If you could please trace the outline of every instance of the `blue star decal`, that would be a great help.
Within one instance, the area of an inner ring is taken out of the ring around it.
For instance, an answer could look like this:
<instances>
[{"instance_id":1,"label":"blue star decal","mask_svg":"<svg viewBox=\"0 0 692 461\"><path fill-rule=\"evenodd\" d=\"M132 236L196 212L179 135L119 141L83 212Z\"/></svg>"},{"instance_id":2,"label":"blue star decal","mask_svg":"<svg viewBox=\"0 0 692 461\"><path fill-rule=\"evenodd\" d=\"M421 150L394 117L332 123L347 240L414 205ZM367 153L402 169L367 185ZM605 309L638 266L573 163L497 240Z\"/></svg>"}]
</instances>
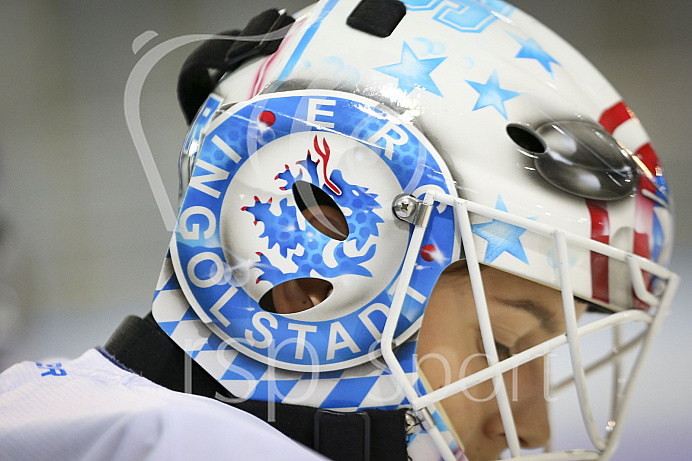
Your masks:
<instances>
[{"instance_id":1,"label":"blue star decal","mask_svg":"<svg viewBox=\"0 0 692 461\"><path fill-rule=\"evenodd\" d=\"M520 237L527 229L511 224L493 219L491 222L472 225L472 232L488 242L483 262L490 263L499 257L502 253L507 252L528 265L527 257L520 240ZM495 208L500 211L507 212L506 207L501 197L498 196ZM537 218L528 218L534 220Z\"/></svg>"},{"instance_id":2,"label":"blue star decal","mask_svg":"<svg viewBox=\"0 0 692 461\"><path fill-rule=\"evenodd\" d=\"M492 106L507 120L507 115L503 102L520 95L520 93L500 88L498 76L495 69L485 84L467 80L465 81L475 89L479 94L478 99L473 109L474 111L485 107Z\"/></svg>"},{"instance_id":3,"label":"blue star decal","mask_svg":"<svg viewBox=\"0 0 692 461\"><path fill-rule=\"evenodd\" d=\"M401 59L400 63L374 68L378 71L398 79L398 87L407 94L411 92L414 88L419 87L436 95L442 96L440 91L430 76L430 73L444 61L446 57L419 59L413 52L407 43L404 41L401 55Z\"/></svg>"},{"instance_id":4,"label":"blue star decal","mask_svg":"<svg viewBox=\"0 0 692 461\"><path fill-rule=\"evenodd\" d=\"M551 64L561 65L554 58L544 51L540 45L532 38L524 39L513 34L509 33L522 47L515 57L518 58L534 59L554 78L553 72Z\"/></svg>"}]
</instances>

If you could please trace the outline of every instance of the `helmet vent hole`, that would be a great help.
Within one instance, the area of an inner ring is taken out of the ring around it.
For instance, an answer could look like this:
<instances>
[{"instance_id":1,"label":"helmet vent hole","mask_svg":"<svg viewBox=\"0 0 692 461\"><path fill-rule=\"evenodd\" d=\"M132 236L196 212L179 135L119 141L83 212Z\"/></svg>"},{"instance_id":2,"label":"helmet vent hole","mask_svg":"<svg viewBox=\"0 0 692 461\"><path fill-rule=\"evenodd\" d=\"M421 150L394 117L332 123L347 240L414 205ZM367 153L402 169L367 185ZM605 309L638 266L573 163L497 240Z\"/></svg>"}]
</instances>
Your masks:
<instances>
[{"instance_id":1,"label":"helmet vent hole","mask_svg":"<svg viewBox=\"0 0 692 461\"><path fill-rule=\"evenodd\" d=\"M316 186L305 181L297 181L293 184L292 189L297 206L309 224L313 226L316 230L330 238L341 241L345 241L349 234L348 224L342 211L332 198L325 192Z\"/></svg>"},{"instance_id":2,"label":"helmet vent hole","mask_svg":"<svg viewBox=\"0 0 692 461\"><path fill-rule=\"evenodd\" d=\"M545 153L546 149L546 144L542 137L529 127L518 124L509 124L506 128L507 133L514 143L516 144L521 148L529 152L537 154Z\"/></svg>"},{"instance_id":3,"label":"helmet vent hole","mask_svg":"<svg viewBox=\"0 0 692 461\"><path fill-rule=\"evenodd\" d=\"M292 314L308 310L316 306L322 302L331 294L333 287L329 281L323 279L313 278L300 278L286 281L276 286L263 295L259 301L260 308L268 312L283 314Z\"/></svg>"}]
</instances>

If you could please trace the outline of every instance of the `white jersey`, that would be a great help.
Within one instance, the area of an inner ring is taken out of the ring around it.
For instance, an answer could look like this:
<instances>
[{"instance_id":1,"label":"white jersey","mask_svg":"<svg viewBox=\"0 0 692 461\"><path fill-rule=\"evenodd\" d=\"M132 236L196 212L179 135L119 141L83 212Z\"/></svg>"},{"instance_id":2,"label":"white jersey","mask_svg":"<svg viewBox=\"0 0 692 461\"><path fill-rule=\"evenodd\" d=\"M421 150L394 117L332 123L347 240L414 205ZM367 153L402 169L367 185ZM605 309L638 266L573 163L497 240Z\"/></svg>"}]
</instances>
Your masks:
<instances>
[{"instance_id":1,"label":"white jersey","mask_svg":"<svg viewBox=\"0 0 692 461\"><path fill-rule=\"evenodd\" d=\"M96 349L90 349L77 359L60 363L22 362L0 374L0 460L7 460L205 460L318 460L324 458L290 439L254 416L213 399L172 391L117 366Z\"/></svg>"}]
</instances>

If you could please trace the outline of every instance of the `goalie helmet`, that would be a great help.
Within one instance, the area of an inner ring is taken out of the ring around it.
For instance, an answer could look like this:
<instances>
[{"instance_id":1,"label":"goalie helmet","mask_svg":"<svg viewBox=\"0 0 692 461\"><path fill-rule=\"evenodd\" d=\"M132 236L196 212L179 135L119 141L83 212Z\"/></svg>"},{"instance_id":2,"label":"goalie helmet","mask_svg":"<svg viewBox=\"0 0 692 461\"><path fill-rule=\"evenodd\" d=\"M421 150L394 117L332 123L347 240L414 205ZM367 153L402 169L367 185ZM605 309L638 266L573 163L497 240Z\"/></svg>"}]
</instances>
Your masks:
<instances>
[{"instance_id":1,"label":"goalie helmet","mask_svg":"<svg viewBox=\"0 0 692 461\"><path fill-rule=\"evenodd\" d=\"M411 426L407 451L413 459L463 459L463 444L440 412L439 401L472 385L458 382L433 391L423 386L416 361L416 341L428 300L442 271L453 262L465 258L474 287L482 287L481 264L562 290L566 313L574 310L574 296L614 313L592 325L593 330L632 320L649 326L644 341L648 345L673 294L677 278L665 268L672 248L672 203L661 164L638 120L600 73L561 38L523 12L501 1L386 1L324 0L290 18L282 11L267 11L230 42L215 68L219 81L203 69L200 96L186 94L190 72L181 77L182 104L192 124L181 154L182 199L177 226L157 289L152 313L161 327L205 370L238 398L315 407L345 412L405 408L422 423ZM493 348L492 326L480 323L489 363L481 379L500 383L503 374L565 343L579 357L579 340L586 332L567 314L567 335L500 362ZM579 392L585 423L593 445L581 459L608 459L618 442L621 424L603 436L595 427L586 393ZM512 457L521 455L507 392L496 396ZM573 372L578 387L583 387L584 368L576 359ZM300 304L301 308L283 312L286 299ZM617 416L624 412L627 396L618 402ZM225 42L221 37L205 51Z\"/></svg>"}]
</instances>

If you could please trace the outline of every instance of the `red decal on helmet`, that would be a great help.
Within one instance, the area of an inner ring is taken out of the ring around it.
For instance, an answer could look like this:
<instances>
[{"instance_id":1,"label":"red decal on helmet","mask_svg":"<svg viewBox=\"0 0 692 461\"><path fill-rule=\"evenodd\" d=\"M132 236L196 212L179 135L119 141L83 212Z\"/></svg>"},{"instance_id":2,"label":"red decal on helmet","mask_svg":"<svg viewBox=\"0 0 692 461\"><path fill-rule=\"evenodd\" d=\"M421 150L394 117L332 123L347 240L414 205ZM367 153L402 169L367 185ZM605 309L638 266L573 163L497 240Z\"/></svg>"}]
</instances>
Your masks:
<instances>
[{"instance_id":1,"label":"red decal on helmet","mask_svg":"<svg viewBox=\"0 0 692 461\"><path fill-rule=\"evenodd\" d=\"M654 201L646 197L642 192L646 190L656 195L657 190L652 180L655 176L657 169L660 169L660 163L658 157L650 144L648 143L637 150L635 155L641 160L643 165L649 171L639 177L639 189L636 200L634 234L634 245L633 252L638 255L646 258L650 257L650 248L649 244L650 236L653 230L653 225Z\"/></svg>"},{"instance_id":2,"label":"red decal on helmet","mask_svg":"<svg viewBox=\"0 0 692 461\"><path fill-rule=\"evenodd\" d=\"M314 147L319 157L323 160L322 164L323 170L323 174L325 185L337 195L341 195L341 191L336 184L333 183L330 179L327 172L327 166L330 156L330 149L327 143L326 139L323 138L324 153L320 148L317 136L315 136L314 141ZM308 156L310 153L308 150Z\"/></svg>"},{"instance_id":3,"label":"red decal on helmet","mask_svg":"<svg viewBox=\"0 0 692 461\"><path fill-rule=\"evenodd\" d=\"M639 186L640 190L644 189L655 194L657 193L657 188L654 182L657 175L660 174L660 162L658 157L652 146L648 143L646 143L636 151L635 156L641 160L641 166L645 167L644 175L640 175Z\"/></svg>"},{"instance_id":4,"label":"red decal on helmet","mask_svg":"<svg viewBox=\"0 0 692 461\"><path fill-rule=\"evenodd\" d=\"M259 122L269 127L270 127L275 123L276 119L276 118L275 114L270 111L264 110L266 111L261 112L259 116Z\"/></svg>"},{"instance_id":5,"label":"red decal on helmet","mask_svg":"<svg viewBox=\"0 0 692 461\"><path fill-rule=\"evenodd\" d=\"M421 248L420 254L423 260L430 262L436 259L436 257L439 252L439 251L435 245L429 244Z\"/></svg>"},{"instance_id":6,"label":"red decal on helmet","mask_svg":"<svg viewBox=\"0 0 692 461\"><path fill-rule=\"evenodd\" d=\"M645 168L644 174L640 175L639 182L639 189L636 198L633 243L633 253L644 258L651 258L651 243L653 239L654 217L655 202L643 194L643 191L648 191L654 195L658 192L654 182L660 168L660 163L657 155L650 144L647 143L638 149L635 154L641 161L643 168ZM642 309L647 309L650 307L634 296L634 300L635 308ZM651 281L651 275L647 272L642 271L645 286L649 289Z\"/></svg>"},{"instance_id":7,"label":"red decal on helmet","mask_svg":"<svg viewBox=\"0 0 692 461\"><path fill-rule=\"evenodd\" d=\"M592 289L592 295L594 299L607 303L609 302L609 264L608 257L600 253L591 252L591 267ZM609 241L610 227L608 211L605 202L594 200L586 200L586 204L589 210L591 218L591 239L608 245Z\"/></svg>"},{"instance_id":8,"label":"red decal on helmet","mask_svg":"<svg viewBox=\"0 0 692 461\"><path fill-rule=\"evenodd\" d=\"M636 117L635 115L624 102L621 101L613 106L605 110L598 122L611 134L622 124L627 121Z\"/></svg>"}]
</instances>

